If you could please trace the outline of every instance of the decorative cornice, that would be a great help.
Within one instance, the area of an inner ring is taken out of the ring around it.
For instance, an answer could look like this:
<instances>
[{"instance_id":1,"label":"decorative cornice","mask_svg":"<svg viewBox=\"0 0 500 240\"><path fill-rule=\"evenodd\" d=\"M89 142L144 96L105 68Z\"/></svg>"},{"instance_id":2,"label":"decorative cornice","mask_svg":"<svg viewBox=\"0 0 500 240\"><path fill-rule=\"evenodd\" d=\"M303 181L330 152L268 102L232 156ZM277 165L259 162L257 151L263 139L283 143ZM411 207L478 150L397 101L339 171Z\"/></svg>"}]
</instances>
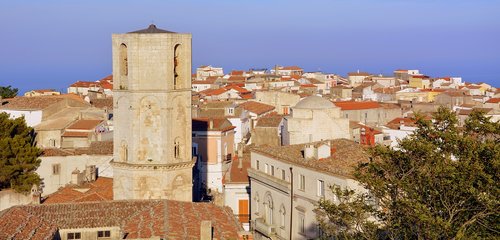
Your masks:
<instances>
[{"instance_id":1,"label":"decorative cornice","mask_svg":"<svg viewBox=\"0 0 500 240\"><path fill-rule=\"evenodd\" d=\"M179 169L192 168L195 164L195 158L194 160L190 162L186 162L169 164L135 164L120 162L111 161L110 164L113 168L129 169L142 170L174 170Z\"/></svg>"}]
</instances>

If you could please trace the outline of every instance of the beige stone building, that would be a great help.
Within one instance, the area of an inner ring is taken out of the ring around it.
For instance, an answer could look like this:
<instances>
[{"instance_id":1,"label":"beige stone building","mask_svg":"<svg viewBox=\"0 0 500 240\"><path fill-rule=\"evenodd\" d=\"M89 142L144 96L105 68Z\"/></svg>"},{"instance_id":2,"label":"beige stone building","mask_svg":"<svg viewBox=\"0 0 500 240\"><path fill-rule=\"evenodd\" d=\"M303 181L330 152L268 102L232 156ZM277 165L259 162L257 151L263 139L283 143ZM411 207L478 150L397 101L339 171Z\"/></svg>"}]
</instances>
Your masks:
<instances>
[{"instance_id":1,"label":"beige stone building","mask_svg":"<svg viewBox=\"0 0 500 240\"><path fill-rule=\"evenodd\" d=\"M296 105L300 100L300 96L296 94L292 93L285 92L279 91L257 91L255 95L255 101L261 102L270 105L274 106L277 113L284 115L288 115L291 107Z\"/></svg>"},{"instance_id":2,"label":"beige stone building","mask_svg":"<svg viewBox=\"0 0 500 240\"><path fill-rule=\"evenodd\" d=\"M296 104L292 109L291 116L285 117L284 129L282 133L283 135L283 145L307 143L310 142L328 139L334 139L343 138L350 139L349 126L349 120L341 116L341 110L331 102L319 96L311 96L305 98Z\"/></svg>"},{"instance_id":3,"label":"beige stone building","mask_svg":"<svg viewBox=\"0 0 500 240\"><path fill-rule=\"evenodd\" d=\"M112 34L114 93L114 159L112 163L114 178L113 192L115 200L124 199L166 199L188 201L192 201L192 168L194 164L191 149L191 34L176 33L160 29L151 23L149 28L124 34Z\"/></svg>"},{"instance_id":4,"label":"beige stone building","mask_svg":"<svg viewBox=\"0 0 500 240\"><path fill-rule=\"evenodd\" d=\"M344 139L343 139L277 147L259 147L252 150L251 155L251 166L248 170L251 188L251 221L254 231L254 239L317 239L321 234L316 217L317 202L322 198L336 201L329 187L334 184L361 192L365 191L352 177L352 172L357 163L368 161L368 155L360 145L352 141Z\"/></svg>"}]
</instances>

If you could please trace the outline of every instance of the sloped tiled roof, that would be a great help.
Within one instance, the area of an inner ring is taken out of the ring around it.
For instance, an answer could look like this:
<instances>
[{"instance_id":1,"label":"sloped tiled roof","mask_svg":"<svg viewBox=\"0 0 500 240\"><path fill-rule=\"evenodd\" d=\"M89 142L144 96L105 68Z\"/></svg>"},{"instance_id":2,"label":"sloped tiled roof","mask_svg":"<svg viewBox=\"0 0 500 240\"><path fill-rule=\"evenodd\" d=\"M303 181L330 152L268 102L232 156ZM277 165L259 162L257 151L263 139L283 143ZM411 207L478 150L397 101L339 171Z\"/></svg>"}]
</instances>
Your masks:
<instances>
[{"instance_id":1,"label":"sloped tiled roof","mask_svg":"<svg viewBox=\"0 0 500 240\"><path fill-rule=\"evenodd\" d=\"M60 94L62 95L40 96L27 97L21 96L15 97L13 98L3 99L2 102L3 105L0 105L0 109L25 110L41 110L46 108L53 104L57 103L66 99L70 99L78 102L84 105L88 105L88 103L76 94Z\"/></svg>"},{"instance_id":2,"label":"sloped tiled roof","mask_svg":"<svg viewBox=\"0 0 500 240\"><path fill-rule=\"evenodd\" d=\"M67 129L80 130L91 130L93 129L102 122L104 121L102 120L94 120L80 119L82 120L78 120L68 127Z\"/></svg>"},{"instance_id":3,"label":"sloped tiled roof","mask_svg":"<svg viewBox=\"0 0 500 240\"><path fill-rule=\"evenodd\" d=\"M282 121L283 117L279 115L272 115L274 116L264 117L260 118L257 123L256 126L257 127L279 127L279 125Z\"/></svg>"},{"instance_id":4,"label":"sloped tiled roof","mask_svg":"<svg viewBox=\"0 0 500 240\"><path fill-rule=\"evenodd\" d=\"M250 154L245 154L244 157L240 158L237 156L234 157L232 163L231 162L231 167L228 172L224 175L223 180L223 184L228 184L249 183L248 172L248 168L250 168L251 164L250 158ZM240 166L240 162L241 160L241 164Z\"/></svg>"},{"instance_id":5,"label":"sloped tiled roof","mask_svg":"<svg viewBox=\"0 0 500 240\"><path fill-rule=\"evenodd\" d=\"M225 118L193 118L192 123L192 130L195 131L228 131L237 127L233 126L232 126L231 122ZM212 122L212 126L210 129L210 122Z\"/></svg>"},{"instance_id":6,"label":"sloped tiled roof","mask_svg":"<svg viewBox=\"0 0 500 240\"><path fill-rule=\"evenodd\" d=\"M93 182L89 182L82 185L83 186L71 185L67 186L50 195L44 200L43 204L65 203L78 202L101 201L109 201L113 200L113 178L99 177Z\"/></svg>"},{"instance_id":7,"label":"sloped tiled roof","mask_svg":"<svg viewBox=\"0 0 500 240\"><path fill-rule=\"evenodd\" d=\"M258 102L252 101L248 101L239 105L239 106L248 111L254 113L258 115L265 114L263 113L269 112L275 109L275 107L274 106Z\"/></svg>"},{"instance_id":8,"label":"sloped tiled roof","mask_svg":"<svg viewBox=\"0 0 500 240\"><path fill-rule=\"evenodd\" d=\"M356 165L361 162L367 162L369 159L369 154L366 152L365 148L351 140L343 139L337 139L333 140L328 140L312 143L316 145L323 143L330 142L331 150L332 154L331 157L323 159L304 159L303 151L306 144L300 144L276 147L266 146L256 147L250 151L254 152L275 158L275 159L294 164L319 171L341 175L347 177L351 177Z\"/></svg>"},{"instance_id":9,"label":"sloped tiled roof","mask_svg":"<svg viewBox=\"0 0 500 240\"><path fill-rule=\"evenodd\" d=\"M490 99L485 102L487 103L500 103L500 98L490 98Z\"/></svg>"},{"instance_id":10,"label":"sloped tiled roof","mask_svg":"<svg viewBox=\"0 0 500 240\"><path fill-rule=\"evenodd\" d=\"M338 102L333 102L336 106L341 108L341 110L357 110L368 109L379 108L380 106L381 105L377 102L371 101L358 101L360 102L354 101L336 101Z\"/></svg>"},{"instance_id":11,"label":"sloped tiled roof","mask_svg":"<svg viewBox=\"0 0 500 240\"><path fill-rule=\"evenodd\" d=\"M113 98L111 97L107 98L99 98L91 100L91 105L97 108L103 109L105 108L109 109L113 109Z\"/></svg>"},{"instance_id":12,"label":"sloped tiled roof","mask_svg":"<svg viewBox=\"0 0 500 240\"><path fill-rule=\"evenodd\" d=\"M242 230L230 209L217 206L211 203L197 203L166 200L126 200L122 201L110 201L54 204L28 205L15 206L0 212L0 238L5 239L52 239L59 229L108 227L119 226L126 239L152 238L175 239L200 239L200 226L202 221L213 221L213 236L218 239L238 239L238 232Z\"/></svg>"},{"instance_id":13,"label":"sloped tiled roof","mask_svg":"<svg viewBox=\"0 0 500 240\"><path fill-rule=\"evenodd\" d=\"M147 28L135 31L129 32L130 33L140 33L144 34L159 33L176 33L174 32L162 29L157 28L155 24L150 24Z\"/></svg>"}]
</instances>

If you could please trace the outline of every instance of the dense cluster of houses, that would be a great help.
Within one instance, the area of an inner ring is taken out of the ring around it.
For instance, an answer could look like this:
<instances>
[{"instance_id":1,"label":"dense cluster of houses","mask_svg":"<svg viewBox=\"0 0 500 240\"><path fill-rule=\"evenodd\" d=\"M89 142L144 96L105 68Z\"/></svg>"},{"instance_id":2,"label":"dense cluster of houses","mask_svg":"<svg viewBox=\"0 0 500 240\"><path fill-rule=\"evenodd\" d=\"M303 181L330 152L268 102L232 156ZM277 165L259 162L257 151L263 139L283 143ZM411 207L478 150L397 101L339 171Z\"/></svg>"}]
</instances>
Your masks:
<instances>
[{"instance_id":1,"label":"dense cluster of houses","mask_svg":"<svg viewBox=\"0 0 500 240\"><path fill-rule=\"evenodd\" d=\"M428 116L442 105L454 110L462 123L474 108L482 111L494 121L500 120L500 90L486 83L466 83L459 77L431 77L414 70L395 70L391 77L359 71L348 73L347 77L319 72L306 72L298 66L276 66L266 69L234 70L226 74L221 67L200 66L192 76L192 153L197 159L193 172L193 200L212 202L220 206L228 206L245 231L251 230L255 239L273 238L286 239L316 238L322 233L316 222L314 207L319 198L332 197L327 186L334 184L364 191L351 177L351 167L368 157L364 147L379 144L397 147L397 141L411 134L416 128L413 117L415 112ZM65 94L52 90L31 90L21 97L1 99L0 112L8 112L12 117L24 116L29 126L35 128L37 145L44 150L41 165L37 171L44 181L41 199L42 204L71 202L75 200L110 201L113 197L109 193L113 175L110 165L113 155L113 75L96 81L78 81L70 85ZM13 205L34 202L33 198L18 198L7 204L1 193L2 209ZM162 207L172 203L159 201L154 206ZM153 204L137 202L135 207L145 209L142 205ZM120 208L127 208L126 203L114 203ZM227 213L222 210L212 209L209 211ZM32 214L27 207L24 212ZM81 208L93 207L88 204ZM78 193L68 189L75 188ZM85 180L93 179L94 183ZM85 187L77 187L85 183ZM165 219L170 217L161 215Z\"/></svg>"}]
</instances>

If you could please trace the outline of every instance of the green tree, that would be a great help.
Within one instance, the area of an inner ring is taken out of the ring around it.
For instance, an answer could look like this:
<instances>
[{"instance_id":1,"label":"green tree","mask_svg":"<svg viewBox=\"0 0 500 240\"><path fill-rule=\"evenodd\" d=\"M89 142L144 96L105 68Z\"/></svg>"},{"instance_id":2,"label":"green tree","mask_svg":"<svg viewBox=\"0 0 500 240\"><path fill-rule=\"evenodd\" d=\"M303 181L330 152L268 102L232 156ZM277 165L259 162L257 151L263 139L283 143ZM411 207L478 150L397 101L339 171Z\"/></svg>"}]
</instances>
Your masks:
<instances>
[{"instance_id":1,"label":"green tree","mask_svg":"<svg viewBox=\"0 0 500 240\"><path fill-rule=\"evenodd\" d=\"M372 160L357 167L354 178L368 190L377 203L375 208L361 207L349 203L349 207L365 211L358 216L371 216L376 217L379 234L368 235L367 239L492 239L500 236L500 212L499 203L500 195L499 182L500 150L500 123L491 121L480 112L473 112L466 121L464 127L459 128L455 114L446 108L439 108L432 121L417 117L418 128L413 135L400 141L398 149L394 149L384 146L377 146L371 150ZM359 238L359 233L364 229L373 230L363 226L355 228L336 228L337 232L348 232L347 238ZM319 211L327 214L329 209L322 209L321 201ZM341 196L347 194L335 193ZM362 205L368 205L366 200Z\"/></svg>"},{"instance_id":2,"label":"green tree","mask_svg":"<svg viewBox=\"0 0 500 240\"><path fill-rule=\"evenodd\" d=\"M17 88L12 88L10 85L6 87L0 86L0 97L3 98L11 98L17 96L18 90Z\"/></svg>"},{"instance_id":3,"label":"green tree","mask_svg":"<svg viewBox=\"0 0 500 240\"><path fill-rule=\"evenodd\" d=\"M41 154L41 150L35 146L34 139L33 129L27 126L23 117L12 119L9 118L9 114L1 112L0 115L0 189L8 188L12 188L19 192L29 192L33 184L39 185L41 180L35 170L40 166L40 159L38 158Z\"/></svg>"}]
</instances>

